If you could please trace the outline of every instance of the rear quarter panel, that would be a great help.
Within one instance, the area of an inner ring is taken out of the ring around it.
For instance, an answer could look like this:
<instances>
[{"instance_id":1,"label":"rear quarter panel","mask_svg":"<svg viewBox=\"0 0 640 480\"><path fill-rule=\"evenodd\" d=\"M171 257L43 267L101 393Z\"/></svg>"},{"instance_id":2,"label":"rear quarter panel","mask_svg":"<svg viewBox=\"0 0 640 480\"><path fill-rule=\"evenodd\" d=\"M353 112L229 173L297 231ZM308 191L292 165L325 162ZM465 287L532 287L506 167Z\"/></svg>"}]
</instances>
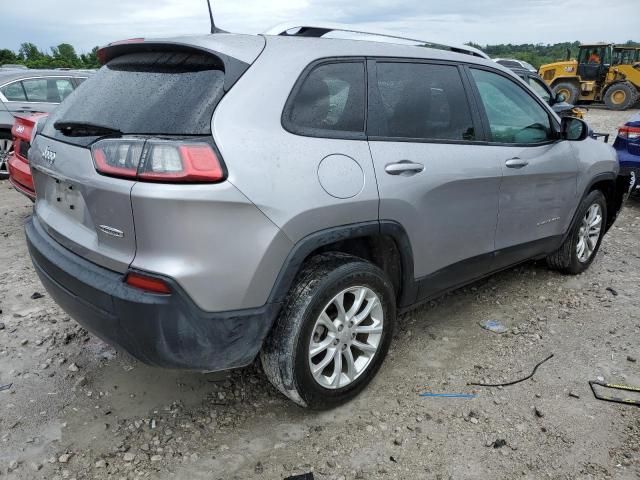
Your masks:
<instances>
[{"instance_id":1,"label":"rear quarter panel","mask_svg":"<svg viewBox=\"0 0 640 480\"><path fill-rule=\"evenodd\" d=\"M229 181L241 191L295 243L306 235L326 228L378 219L378 191L370 152L366 140L350 140L306 137L290 133L283 128L281 121L282 113L290 93L303 70L316 59L343 56L362 57L336 45L332 51L332 42L322 43L328 47L322 53L311 47L321 45L318 41L296 38L289 42L267 40L267 46L256 62L219 104L213 119L214 137L229 171ZM327 193L318 180L319 165L323 159L332 154L344 154L354 159L362 171L362 183L359 193L348 199L337 198Z\"/></svg>"}]
</instances>

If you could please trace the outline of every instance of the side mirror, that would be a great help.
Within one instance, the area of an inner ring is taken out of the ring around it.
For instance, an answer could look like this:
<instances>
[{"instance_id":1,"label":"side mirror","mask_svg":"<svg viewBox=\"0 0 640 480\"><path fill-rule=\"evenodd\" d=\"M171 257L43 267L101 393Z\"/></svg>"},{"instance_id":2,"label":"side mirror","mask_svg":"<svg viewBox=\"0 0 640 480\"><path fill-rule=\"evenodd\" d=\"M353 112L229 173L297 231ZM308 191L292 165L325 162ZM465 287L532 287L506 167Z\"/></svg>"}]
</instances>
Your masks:
<instances>
[{"instance_id":1,"label":"side mirror","mask_svg":"<svg viewBox=\"0 0 640 480\"><path fill-rule=\"evenodd\" d=\"M562 103L566 101L566 98L564 94L560 93L559 93L557 94L556 94L554 99L554 103Z\"/></svg>"},{"instance_id":2,"label":"side mirror","mask_svg":"<svg viewBox=\"0 0 640 480\"><path fill-rule=\"evenodd\" d=\"M589 135L589 126L583 120L573 117L562 117L561 122L561 133L562 139L573 141L581 141L586 139Z\"/></svg>"}]
</instances>

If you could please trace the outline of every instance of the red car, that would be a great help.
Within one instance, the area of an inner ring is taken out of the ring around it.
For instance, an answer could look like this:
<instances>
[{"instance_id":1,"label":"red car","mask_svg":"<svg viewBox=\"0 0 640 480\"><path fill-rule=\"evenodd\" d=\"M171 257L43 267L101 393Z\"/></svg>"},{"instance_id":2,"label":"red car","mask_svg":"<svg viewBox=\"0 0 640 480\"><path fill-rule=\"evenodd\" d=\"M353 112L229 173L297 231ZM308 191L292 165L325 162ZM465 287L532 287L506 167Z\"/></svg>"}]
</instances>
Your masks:
<instances>
[{"instance_id":1,"label":"red car","mask_svg":"<svg viewBox=\"0 0 640 480\"><path fill-rule=\"evenodd\" d=\"M37 122L48 115L47 113L39 113L25 117L17 116L12 130L13 142L13 150L10 154L8 162L9 178L11 183L16 190L25 195L33 201L35 200L35 191L28 159L28 153L31 143L36 131Z\"/></svg>"}]
</instances>

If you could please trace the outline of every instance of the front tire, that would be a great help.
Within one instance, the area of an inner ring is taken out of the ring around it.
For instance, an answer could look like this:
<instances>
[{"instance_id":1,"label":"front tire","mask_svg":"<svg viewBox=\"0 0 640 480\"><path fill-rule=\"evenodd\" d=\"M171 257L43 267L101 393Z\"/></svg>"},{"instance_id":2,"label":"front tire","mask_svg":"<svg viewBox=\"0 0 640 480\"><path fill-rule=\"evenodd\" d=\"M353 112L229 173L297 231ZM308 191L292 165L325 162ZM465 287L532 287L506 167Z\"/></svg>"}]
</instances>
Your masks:
<instances>
[{"instance_id":1,"label":"front tire","mask_svg":"<svg viewBox=\"0 0 640 480\"><path fill-rule=\"evenodd\" d=\"M326 253L312 258L301 271L265 344L261 354L263 368L271 383L282 393L301 406L316 409L327 409L343 404L361 392L376 374L386 356L391 340L396 318L396 309L394 289L386 274L375 265L356 257L340 253Z\"/></svg>"},{"instance_id":2,"label":"front tire","mask_svg":"<svg viewBox=\"0 0 640 480\"><path fill-rule=\"evenodd\" d=\"M607 89L604 95L604 102L609 109L621 111L631 108L638 100L638 92L634 86L628 82L621 82L614 84Z\"/></svg>"},{"instance_id":3,"label":"front tire","mask_svg":"<svg viewBox=\"0 0 640 480\"><path fill-rule=\"evenodd\" d=\"M595 189L585 197L579 206L575 221L569 234L560 248L547 258L548 265L552 268L566 274L577 275L587 270L593 261L598 251L605 232L607 217L606 199L601 191Z\"/></svg>"}]
</instances>

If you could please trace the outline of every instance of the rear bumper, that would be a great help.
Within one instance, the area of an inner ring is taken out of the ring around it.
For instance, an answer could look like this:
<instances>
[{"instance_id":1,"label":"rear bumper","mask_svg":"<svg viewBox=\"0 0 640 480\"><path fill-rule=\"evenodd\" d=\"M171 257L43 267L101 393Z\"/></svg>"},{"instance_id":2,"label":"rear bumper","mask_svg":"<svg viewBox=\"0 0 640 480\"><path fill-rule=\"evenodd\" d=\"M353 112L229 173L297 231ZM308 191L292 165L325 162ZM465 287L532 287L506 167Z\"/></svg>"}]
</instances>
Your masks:
<instances>
[{"instance_id":1,"label":"rear bumper","mask_svg":"<svg viewBox=\"0 0 640 480\"><path fill-rule=\"evenodd\" d=\"M164 278L172 287L171 295L150 294L125 285L121 274L100 267L63 248L46 233L36 218L32 217L26 222L25 229L28 246L34 266L44 286L55 301L81 325L108 343L121 348L144 363L160 367L204 371L215 371L246 366L254 360L280 308L280 304L269 304L253 309L214 313L201 311L183 290L173 280Z\"/></svg>"},{"instance_id":2,"label":"rear bumper","mask_svg":"<svg viewBox=\"0 0 640 480\"><path fill-rule=\"evenodd\" d=\"M35 200L35 193L31 171L29 164L25 161L19 158L14 154L9 157L7 164L8 164L8 167L10 182L15 189L29 198L33 201Z\"/></svg>"}]
</instances>

